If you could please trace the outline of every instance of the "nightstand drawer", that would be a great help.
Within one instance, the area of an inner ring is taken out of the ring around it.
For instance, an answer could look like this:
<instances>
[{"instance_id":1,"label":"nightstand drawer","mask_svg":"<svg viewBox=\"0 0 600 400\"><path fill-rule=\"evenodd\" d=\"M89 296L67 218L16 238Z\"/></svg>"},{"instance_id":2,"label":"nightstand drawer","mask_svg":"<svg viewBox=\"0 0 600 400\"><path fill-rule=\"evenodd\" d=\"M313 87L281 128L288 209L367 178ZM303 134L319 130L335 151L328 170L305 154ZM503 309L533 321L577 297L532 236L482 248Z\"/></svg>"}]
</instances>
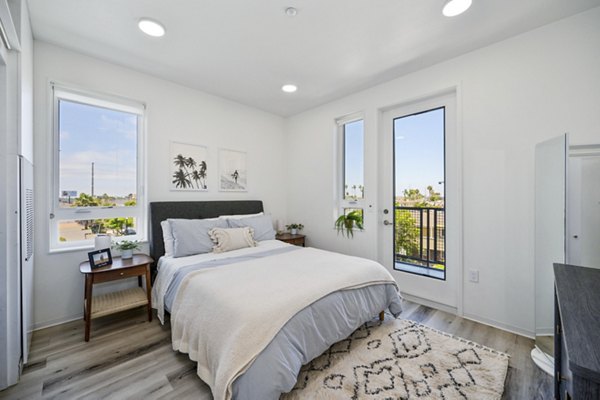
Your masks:
<instances>
[{"instance_id":1,"label":"nightstand drawer","mask_svg":"<svg viewBox=\"0 0 600 400\"><path fill-rule=\"evenodd\" d=\"M287 243L299 246L304 246L305 244L305 239L303 238L299 238L295 239L291 239L285 242L287 242Z\"/></svg>"},{"instance_id":2,"label":"nightstand drawer","mask_svg":"<svg viewBox=\"0 0 600 400\"><path fill-rule=\"evenodd\" d=\"M284 233L276 235L276 239L293 245L305 247L305 240L306 236L301 234L295 234Z\"/></svg>"},{"instance_id":3,"label":"nightstand drawer","mask_svg":"<svg viewBox=\"0 0 600 400\"><path fill-rule=\"evenodd\" d=\"M102 272L94 275L94 283L99 283L132 277L141 276L146 274L146 265L139 266L123 269L111 271Z\"/></svg>"}]
</instances>

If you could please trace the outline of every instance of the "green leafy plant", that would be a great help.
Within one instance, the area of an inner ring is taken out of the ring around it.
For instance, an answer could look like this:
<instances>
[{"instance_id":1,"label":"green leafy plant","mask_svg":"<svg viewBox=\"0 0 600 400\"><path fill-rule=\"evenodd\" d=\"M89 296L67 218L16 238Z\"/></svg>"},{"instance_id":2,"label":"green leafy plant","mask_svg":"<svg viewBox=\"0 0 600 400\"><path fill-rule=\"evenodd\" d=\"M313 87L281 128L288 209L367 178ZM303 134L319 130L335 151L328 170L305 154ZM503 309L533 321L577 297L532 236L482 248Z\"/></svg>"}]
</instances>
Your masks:
<instances>
[{"instance_id":1,"label":"green leafy plant","mask_svg":"<svg viewBox=\"0 0 600 400\"><path fill-rule=\"evenodd\" d=\"M140 243L136 240L137 241L122 240L124 241L114 242L113 247L120 251L127 250L136 250L140 248Z\"/></svg>"},{"instance_id":2,"label":"green leafy plant","mask_svg":"<svg viewBox=\"0 0 600 400\"><path fill-rule=\"evenodd\" d=\"M342 236L345 236L349 238L353 237L354 229L363 230L363 217L361 211L357 210L354 210L346 214L340 215L335 222L335 227L338 233L342 233Z\"/></svg>"},{"instance_id":3,"label":"green leafy plant","mask_svg":"<svg viewBox=\"0 0 600 400\"><path fill-rule=\"evenodd\" d=\"M299 231L303 229L304 227L304 225L302 224L293 223L291 224L286 225L286 229L290 230L293 229L297 229Z\"/></svg>"}]
</instances>

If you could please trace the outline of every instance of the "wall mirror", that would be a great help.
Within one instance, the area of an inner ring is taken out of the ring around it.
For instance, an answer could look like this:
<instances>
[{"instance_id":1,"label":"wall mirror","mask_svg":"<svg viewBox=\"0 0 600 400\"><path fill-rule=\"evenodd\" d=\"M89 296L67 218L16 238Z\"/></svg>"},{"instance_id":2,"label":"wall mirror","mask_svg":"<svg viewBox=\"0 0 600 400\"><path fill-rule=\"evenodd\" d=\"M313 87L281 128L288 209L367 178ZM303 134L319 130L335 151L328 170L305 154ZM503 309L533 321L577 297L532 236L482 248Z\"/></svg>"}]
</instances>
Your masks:
<instances>
[{"instance_id":1,"label":"wall mirror","mask_svg":"<svg viewBox=\"0 0 600 400\"><path fill-rule=\"evenodd\" d=\"M532 358L537 365L549 374L553 374L554 359L553 338L554 315L553 302L554 284L553 263L557 262L564 263L566 252L566 188L568 140L567 134L538 144L535 150L535 280L535 347L531 353Z\"/></svg>"}]
</instances>

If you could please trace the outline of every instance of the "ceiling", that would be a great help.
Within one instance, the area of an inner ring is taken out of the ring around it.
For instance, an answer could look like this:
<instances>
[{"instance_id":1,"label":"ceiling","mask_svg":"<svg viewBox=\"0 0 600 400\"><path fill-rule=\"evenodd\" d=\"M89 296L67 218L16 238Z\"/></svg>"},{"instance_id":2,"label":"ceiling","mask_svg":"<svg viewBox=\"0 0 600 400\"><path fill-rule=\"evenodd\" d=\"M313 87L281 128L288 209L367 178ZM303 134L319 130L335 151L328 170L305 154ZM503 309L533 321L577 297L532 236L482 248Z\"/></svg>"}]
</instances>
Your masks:
<instances>
[{"instance_id":1,"label":"ceiling","mask_svg":"<svg viewBox=\"0 0 600 400\"><path fill-rule=\"evenodd\" d=\"M118 0L28 0L35 38L210 93L284 116L292 115L351 93L456 56L600 5L600 0L473 0L473 5L465 14L451 18L442 17L441 10L447 0ZM136 26L140 17L150 17L163 23L168 33L162 39L145 36ZM282 93L281 85L294 82L299 88L295 94ZM284 11L287 6L297 7L296 17L288 17Z\"/></svg>"}]
</instances>

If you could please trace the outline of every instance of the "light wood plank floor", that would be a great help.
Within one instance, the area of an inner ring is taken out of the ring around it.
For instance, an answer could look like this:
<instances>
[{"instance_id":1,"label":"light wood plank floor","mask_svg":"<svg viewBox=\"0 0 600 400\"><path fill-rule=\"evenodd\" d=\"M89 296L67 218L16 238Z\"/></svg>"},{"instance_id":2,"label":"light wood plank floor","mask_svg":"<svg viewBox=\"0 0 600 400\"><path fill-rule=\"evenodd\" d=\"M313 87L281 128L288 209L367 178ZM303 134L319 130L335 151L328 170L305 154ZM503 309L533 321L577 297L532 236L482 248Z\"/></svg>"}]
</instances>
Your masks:
<instances>
[{"instance_id":1,"label":"light wood plank floor","mask_svg":"<svg viewBox=\"0 0 600 400\"><path fill-rule=\"evenodd\" d=\"M211 399L210 395L199 398L199 392L207 392L204 383L195 375L195 365L184 355L172 351L170 343L170 330L168 326L161 326L155 319L151 324L146 321L145 309L138 309L92 321L91 342L84 343L84 321L77 321L34 332L29 364L25 368L20 384L0 392L0 399L121 399L134 398L147 400L154 399ZM413 303L405 302L402 317L480 343L511 355L504 399L542 400L552 398L552 380L534 365L529 356L533 344L532 340Z\"/></svg>"}]
</instances>

